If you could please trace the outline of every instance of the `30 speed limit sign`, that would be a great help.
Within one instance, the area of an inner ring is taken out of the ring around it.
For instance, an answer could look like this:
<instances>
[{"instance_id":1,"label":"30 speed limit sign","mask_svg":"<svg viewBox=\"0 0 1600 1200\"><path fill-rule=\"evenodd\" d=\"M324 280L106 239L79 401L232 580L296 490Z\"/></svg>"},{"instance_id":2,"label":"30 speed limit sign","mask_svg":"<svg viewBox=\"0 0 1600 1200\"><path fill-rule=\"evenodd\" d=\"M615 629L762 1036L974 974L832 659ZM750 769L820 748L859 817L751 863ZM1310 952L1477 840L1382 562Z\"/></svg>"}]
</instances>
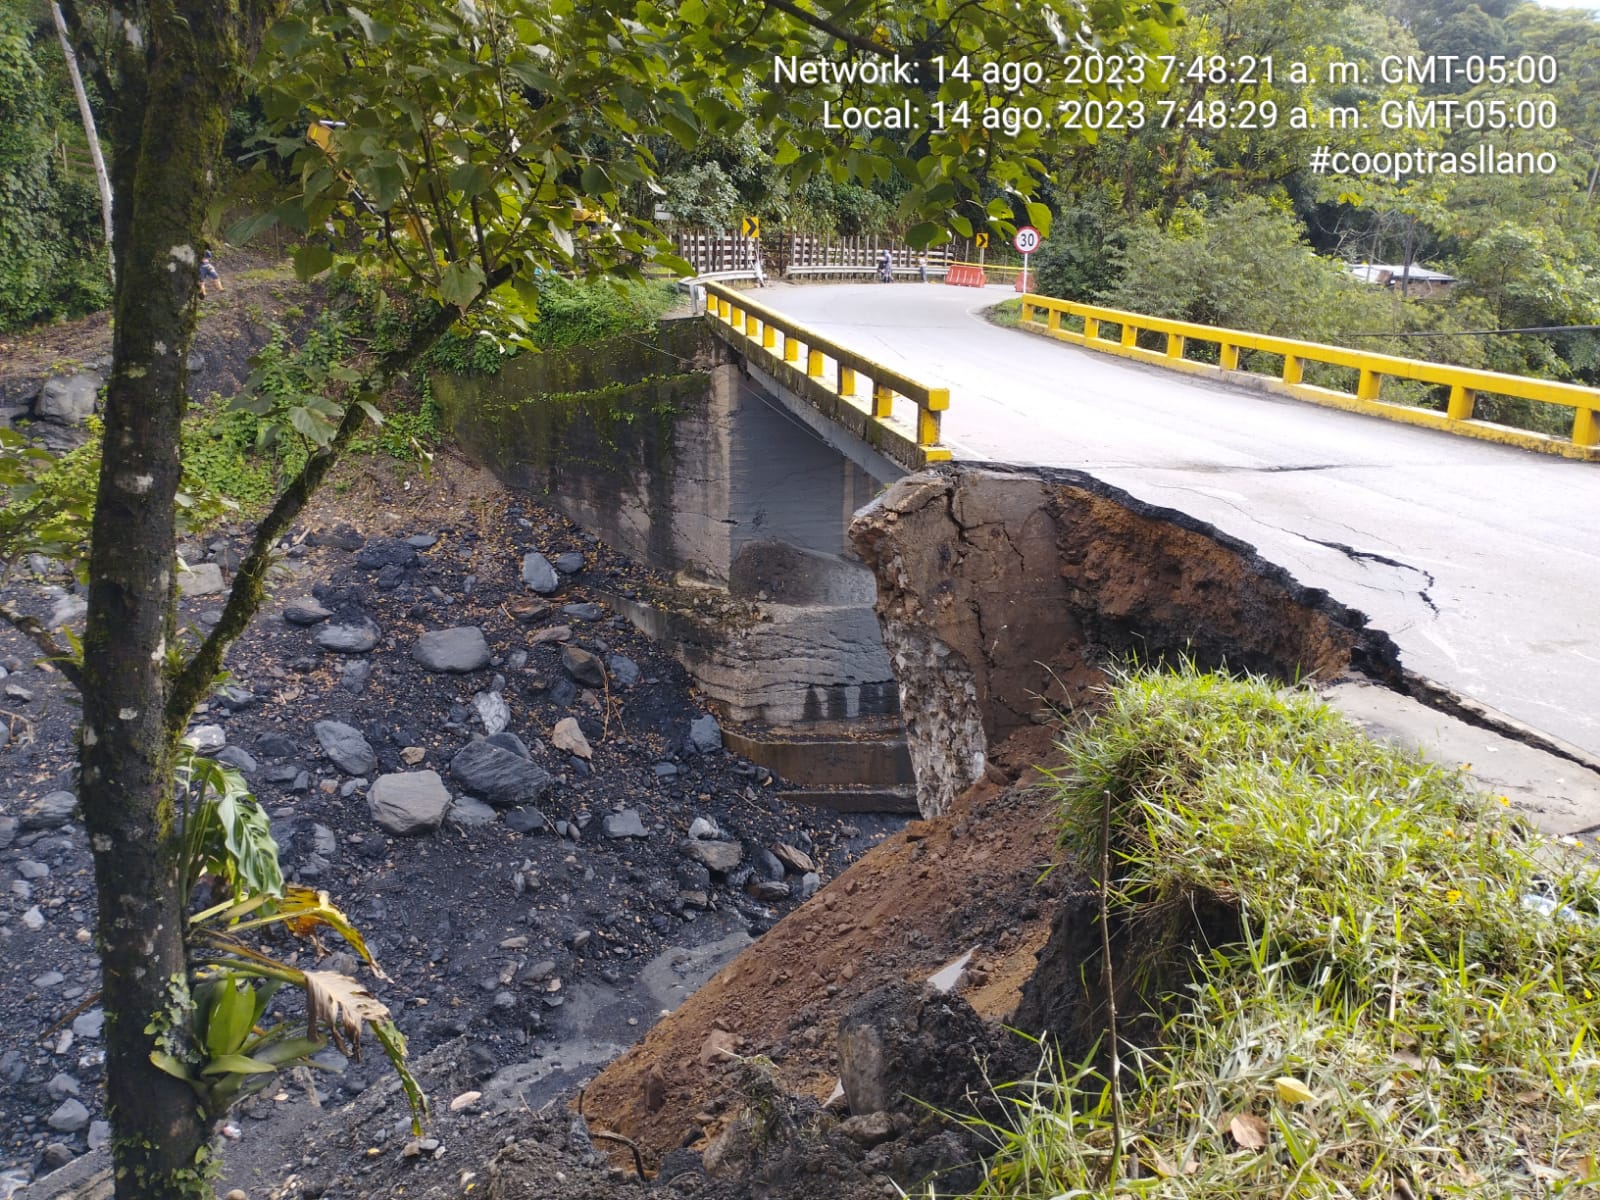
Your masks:
<instances>
[{"instance_id":1,"label":"30 speed limit sign","mask_svg":"<svg viewBox=\"0 0 1600 1200\"><path fill-rule=\"evenodd\" d=\"M1013 241L1014 248L1023 256L1023 266L1021 276L1018 282L1018 290L1026 293L1029 289L1029 257L1040 248L1043 238L1039 231L1033 226L1025 225L1017 228Z\"/></svg>"}]
</instances>

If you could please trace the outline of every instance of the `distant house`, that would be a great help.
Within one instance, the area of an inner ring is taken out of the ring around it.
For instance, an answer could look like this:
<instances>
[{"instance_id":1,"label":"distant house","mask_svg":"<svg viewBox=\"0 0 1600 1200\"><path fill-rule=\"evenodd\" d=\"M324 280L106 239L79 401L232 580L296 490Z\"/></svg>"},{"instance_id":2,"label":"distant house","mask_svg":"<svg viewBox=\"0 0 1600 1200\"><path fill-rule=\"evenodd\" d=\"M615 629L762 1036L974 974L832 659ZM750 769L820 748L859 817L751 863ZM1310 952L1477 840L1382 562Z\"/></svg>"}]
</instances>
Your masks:
<instances>
[{"instance_id":1,"label":"distant house","mask_svg":"<svg viewBox=\"0 0 1600 1200\"><path fill-rule=\"evenodd\" d=\"M1426 267L1419 263L1404 265L1365 263L1349 265L1348 269L1355 278L1369 284L1403 290L1411 297L1428 298L1445 294L1458 281L1455 277Z\"/></svg>"}]
</instances>

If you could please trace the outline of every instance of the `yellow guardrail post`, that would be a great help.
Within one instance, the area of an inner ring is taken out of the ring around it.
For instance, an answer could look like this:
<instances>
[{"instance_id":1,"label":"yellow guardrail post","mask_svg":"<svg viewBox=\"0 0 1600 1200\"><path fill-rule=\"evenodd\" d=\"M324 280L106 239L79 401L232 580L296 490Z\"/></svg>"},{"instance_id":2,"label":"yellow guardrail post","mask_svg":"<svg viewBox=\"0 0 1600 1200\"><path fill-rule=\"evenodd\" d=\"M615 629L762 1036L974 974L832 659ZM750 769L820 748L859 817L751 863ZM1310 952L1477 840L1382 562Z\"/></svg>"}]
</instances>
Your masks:
<instances>
[{"instance_id":1,"label":"yellow guardrail post","mask_svg":"<svg viewBox=\"0 0 1600 1200\"><path fill-rule=\"evenodd\" d=\"M807 373L809 377L819 378L823 375L824 367L824 357L822 351L811 345L808 349L807 362Z\"/></svg>"},{"instance_id":2,"label":"yellow guardrail post","mask_svg":"<svg viewBox=\"0 0 1600 1200\"><path fill-rule=\"evenodd\" d=\"M1183 335L1169 332L1167 336L1166 357L1170 359L1180 359L1184 357L1185 339Z\"/></svg>"},{"instance_id":3,"label":"yellow guardrail post","mask_svg":"<svg viewBox=\"0 0 1600 1200\"><path fill-rule=\"evenodd\" d=\"M1098 340L1100 336L1100 320L1086 315L1084 319L1084 336L1086 343Z\"/></svg>"},{"instance_id":4,"label":"yellow guardrail post","mask_svg":"<svg viewBox=\"0 0 1600 1200\"><path fill-rule=\"evenodd\" d=\"M1382 376L1368 368L1360 368L1356 395L1359 399L1368 400L1377 400L1380 396Z\"/></svg>"},{"instance_id":5,"label":"yellow guardrail post","mask_svg":"<svg viewBox=\"0 0 1600 1200\"><path fill-rule=\"evenodd\" d=\"M1281 380L1287 384L1299 384L1303 381L1304 365L1302 358L1292 354L1285 354Z\"/></svg>"},{"instance_id":6,"label":"yellow guardrail post","mask_svg":"<svg viewBox=\"0 0 1600 1200\"><path fill-rule=\"evenodd\" d=\"M1450 389L1446 415L1453 420L1466 420L1472 418L1475 408L1476 392L1460 384L1453 384Z\"/></svg>"},{"instance_id":7,"label":"yellow guardrail post","mask_svg":"<svg viewBox=\"0 0 1600 1200\"><path fill-rule=\"evenodd\" d=\"M837 393L842 397L853 396L856 391L857 382L855 370L842 364L837 364Z\"/></svg>"},{"instance_id":8,"label":"yellow guardrail post","mask_svg":"<svg viewBox=\"0 0 1600 1200\"><path fill-rule=\"evenodd\" d=\"M770 323L764 325L762 331L762 344L763 348L770 350L774 348L776 343L776 330Z\"/></svg>"},{"instance_id":9,"label":"yellow guardrail post","mask_svg":"<svg viewBox=\"0 0 1600 1200\"><path fill-rule=\"evenodd\" d=\"M887 386L874 382L872 389L872 416L882 419L893 415L893 391Z\"/></svg>"},{"instance_id":10,"label":"yellow guardrail post","mask_svg":"<svg viewBox=\"0 0 1600 1200\"><path fill-rule=\"evenodd\" d=\"M718 314L718 308L720 301L718 297L708 291L705 296L705 308L706 312L714 316Z\"/></svg>"},{"instance_id":11,"label":"yellow guardrail post","mask_svg":"<svg viewBox=\"0 0 1600 1200\"><path fill-rule=\"evenodd\" d=\"M1061 312L1058 308L1050 307L1046 313L1046 319L1047 329L1051 332L1057 332L1060 328L1060 322Z\"/></svg>"},{"instance_id":12,"label":"yellow guardrail post","mask_svg":"<svg viewBox=\"0 0 1600 1200\"><path fill-rule=\"evenodd\" d=\"M1021 303L1020 318L1023 323L1031 323L1034 319L1034 307L1025 296Z\"/></svg>"},{"instance_id":13,"label":"yellow guardrail post","mask_svg":"<svg viewBox=\"0 0 1600 1200\"><path fill-rule=\"evenodd\" d=\"M785 331L784 336L783 361L787 363L794 363L798 360L799 340Z\"/></svg>"},{"instance_id":14,"label":"yellow guardrail post","mask_svg":"<svg viewBox=\"0 0 1600 1200\"><path fill-rule=\"evenodd\" d=\"M1120 345L1126 348L1136 347L1138 328L1128 321L1123 321L1121 327Z\"/></svg>"},{"instance_id":15,"label":"yellow guardrail post","mask_svg":"<svg viewBox=\"0 0 1600 1200\"><path fill-rule=\"evenodd\" d=\"M1239 347L1228 343L1221 343L1219 347L1219 364L1222 370L1229 371L1239 369Z\"/></svg>"},{"instance_id":16,"label":"yellow guardrail post","mask_svg":"<svg viewBox=\"0 0 1600 1200\"><path fill-rule=\"evenodd\" d=\"M1600 420L1595 409L1578 407L1575 411L1571 435L1571 439L1575 446L1594 447L1600 444Z\"/></svg>"}]
</instances>

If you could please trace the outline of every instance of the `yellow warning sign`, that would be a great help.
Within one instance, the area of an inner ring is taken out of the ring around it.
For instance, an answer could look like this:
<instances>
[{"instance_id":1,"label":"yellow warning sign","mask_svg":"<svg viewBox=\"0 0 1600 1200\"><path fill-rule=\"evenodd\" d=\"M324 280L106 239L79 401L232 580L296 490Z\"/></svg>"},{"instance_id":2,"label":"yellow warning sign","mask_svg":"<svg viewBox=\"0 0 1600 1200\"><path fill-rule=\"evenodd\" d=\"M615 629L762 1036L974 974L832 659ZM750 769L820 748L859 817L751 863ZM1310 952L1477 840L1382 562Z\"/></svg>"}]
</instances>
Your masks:
<instances>
[{"instance_id":1,"label":"yellow warning sign","mask_svg":"<svg viewBox=\"0 0 1600 1200\"><path fill-rule=\"evenodd\" d=\"M974 238L974 244L976 249L982 250L987 249L989 242L989 234L986 232L978 232Z\"/></svg>"},{"instance_id":2,"label":"yellow warning sign","mask_svg":"<svg viewBox=\"0 0 1600 1200\"><path fill-rule=\"evenodd\" d=\"M760 222L758 217L753 215L746 215L741 218L740 230L743 237L759 239L760 235Z\"/></svg>"}]
</instances>

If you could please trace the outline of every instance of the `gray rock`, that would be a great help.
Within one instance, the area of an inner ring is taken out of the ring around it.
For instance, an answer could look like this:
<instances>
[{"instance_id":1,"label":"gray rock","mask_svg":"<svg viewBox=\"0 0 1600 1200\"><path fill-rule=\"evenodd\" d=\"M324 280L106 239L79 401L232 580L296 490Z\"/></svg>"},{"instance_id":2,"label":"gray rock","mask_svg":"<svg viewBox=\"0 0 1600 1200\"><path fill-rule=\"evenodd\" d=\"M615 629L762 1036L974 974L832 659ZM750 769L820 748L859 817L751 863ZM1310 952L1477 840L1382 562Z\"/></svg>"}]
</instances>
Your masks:
<instances>
[{"instance_id":1,"label":"gray rock","mask_svg":"<svg viewBox=\"0 0 1600 1200\"><path fill-rule=\"evenodd\" d=\"M45 1147L42 1157L44 1166L52 1170L58 1170L72 1161L75 1156L73 1150L63 1142L51 1142Z\"/></svg>"},{"instance_id":2,"label":"gray rock","mask_svg":"<svg viewBox=\"0 0 1600 1200\"><path fill-rule=\"evenodd\" d=\"M530 807L515 807L506 811L505 822L513 831L525 835L548 832L551 827L549 820L540 810Z\"/></svg>"},{"instance_id":3,"label":"gray rock","mask_svg":"<svg viewBox=\"0 0 1600 1200\"><path fill-rule=\"evenodd\" d=\"M657 777L661 779L673 778L679 774L679 768L677 764L664 761L655 763L653 769Z\"/></svg>"},{"instance_id":4,"label":"gray rock","mask_svg":"<svg viewBox=\"0 0 1600 1200\"><path fill-rule=\"evenodd\" d=\"M540 594L551 594L558 590L561 581L555 569L543 554L530 552L524 556L522 568L522 578L527 587Z\"/></svg>"},{"instance_id":5,"label":"gray rock","mask_svg":"<svg viewBox=\"0 0 1600 1200\"><path fill-rule=\"evenodd\" d=\"M36 861L24 859L17 862L16 866L19 874L25 879L30 881L42 879L48 877L51 869L46 865Z\"/></svg>"},{"instance_id":6,"label":"gray rock","mask_svg":"<svg viewBox=\"0 0 1600 1200\"><path fill-rule=\"evenodd\" d=\"M365 691L373 671L372 661L365 659L350 659L343 666L340 676L340 688L353 695L360 695Z\"/></svg>"},{"instance_id":7,"label":"gray rock","mask_svg":"<svg viewBox=\"0 0 1600 1200\"><path fill-rule=\"evenodd\" d=\"M56 628L73 625L86 616L87 600L81 596L66 594L56 600L49 618L49 627Z\"/></svg>"},{"instance_id":8,"label":"gray rock","mask_svg":"<svg viewBox=\"0 0 1600 1200\"><path fill-rule=\"evenodd\" d=\"M702 839L691 839L683 844L683 849L687 854L713 871L726 873L736 868L743 859L743 848L740 843Z\"/></svg>"},{"instance_id":9,"label":"gray rock","mask_svg":"<svg viewBox=\"0 0 1600 1200\"><path fill-rule=\"evenodd\" d=\"M574 619L589 622L600 621L606 614L604 608L598 604L590 602L567 604L562 609L563 614Z\"/></svg>"},{"instance_id":10,"label":"gray rock","mask_svg":"<svg viewBox=\"0 0 1600 1200\"><path fill-rule=\"evenodd\" d=\"M265 758L280 759L291 757L297 753L298 747L295 742L282 734L269 733L260 737L257 741L258 752Z\"/></svg>"},{"instance_id":11,"label":"gray rock","mask_svg":"<svg viewBox=\"0 0 1600 1200\"><path fill-rule=\"evenodd\" d=\"M14 817L0 817L0 850L9 848L15 839L19 826L19 820Z\"/></svg>"},{"instance_id":12,"label":"gray rock","mask_svg":"<svg viewBox=\"0 0 1600 1200\"><path fill-rule=\"evenodd\" d=\"M689 746L697 753L705 754L720 749L722 745L722 735L720 726L714 716L706 713L691 724L689 732Z\"/></svg>"},{"instance_id":13,"label":"gray rock","mask_svg":"<svg viewBox=\"0 0 1600 1200\"><path fill-rule=\"evenodd\" d=\"M56 829L65 825L71 820L77 804L77 798L73 792L63 790L49 793L23 810L20 819L20 830L26 831Z\"/></svg>"},{"instance_id":14,"label":"gray rock","mask_svg":"<svg viewBox=\"0 0 1600 1200\"><path fill-rule=\"evenodd\" d=\"M34 403L34 415L36 419L62 425L81 425L96 409L98 392L104 381L100 374L84 372L68 376L52 378L45 383Z\"/></svg>"},{"instance_id":15,"label":"gray rock","mask_svg":"<svg viewBox=\"0 0 1600 1200\"><path fill-rule=\"evenodd\" d=\"M375 623L367 620L357 624L344 624L326 625L318 631L314 641L319 648L335 653L356 654L369 652L377 645L381 637L381 631Z\"/></svg>"},{"instance_id":16,"label":"gray rock","mask_svg":"<svg viewBox=\"0 0 1600 1200\"><path fill-rule=\"evenodd\" d=\"M108 1121L93 1121L90 1126L87 1138L88 1146L91 1151L97 1151L107 1148L110 1144L112 1131Z\"/></svg>"},{"instance_id":17,"label":"gray rock","mask_svg":"<svg viewBox=\"0 0 1600 1200\"><path fill-rule=\"evenodd\" d=\"M633 809L627 809L621 812L607 815L604 822L604 830L607 837L615 839L636 838L644 838L648 836L639 813Z\"/></svg>"},{"instance_id":18,"label":"gray rock","mask_svg":"<svg viewBox=\"0 0 1600 1200\"><path fill-rule=\"evenodd\" d=\"M496 819L496 811L490 806L470 796L456 797L448 813L448 819L459 825L470 828L481 827L493 823Z\"/></svg>"},{"instance_id":19,"label":"gray rock","mask_svg":"<svg viewBox=\"0 0 1600 1200\"><path fill-rule=\"evenodd\" d=\"M81 1096L81 1085L76 1078L66 1073L58 1072L50 1080L47 1085L47 1091L51 1098L59 1102L67 1098Z\"/></svg>"},{"instance_id":20,"label":"gray rock","mask_svg":"<svg viewBox=\"0 0 1600 1200\"><path fill-rule=\"evenodd\" d=\"M565 575L575 574L584 569L584 557L581 551L569 551L561 554L554 560L554 565L557 571Z\"/></svg>"},{"instance_id":21,"label":"gray rock","mask_svg":"<svg viewBox=\"0 0 1600 1200\"><path fill-rule=\"evenodd\" d=\"M439 826L451 804L451 796L437 772L427 770L382 775L375 780L368 794L369 809L376 823L387 832L402 835L430 832Z\"/></svg>"},{"instance_id":22,"label":"gray rock","mask_svg":"<svg viewBox=\"0 0 1600 1200\"><path fill-rule=\"evenodd\" d=\"M496 806L536 803L546 795L552 783L549 773L513 752L485 741L473 741L457 753L451 762L450 773L466 790Z\"/></svg>"},{"instance_id":23,"label":"gray rock","mask_svg":"<svg viewBox=\"0 0 1600 1200\"><path fill-rule=\"evenodd\" d=\"M526 665L528 660L528 651L519 648L507 655L505 666L508 671L521 671Z\"/></svg>"},{"instance_id":24,"label":"gray rock","mask_svg":"<svg viewBox=\"0 0 1600 1200\"><path fill-rule=\"evenodd\" d=\"M373 748L361 732L348 724L335 721L325 720L315 723L314 730L317 738L327 756L346 774L354 776L366 775L375 768L377 760Z\"/></svg>"},{"instance_id":25,"label":"gray rock","mask_svg":"<svg viewBox=\"0 0 1600 1200\"><path fill-rule=\"evenodd\" d=\"M691 822L687 835L692 839L715 839L720 837L720 830L714 821L705 817L697 817Z\"/></svg>"},{"instance_id":26,"label":"gray rock","mask_svg":"<svg viewBox=\"0 0 1600 1200\"><path fill-rule=\"evenodd\" d=\"M631 687L639 681L641 673L638 665L632 659L620 654L613 654L605 661L614 683L623 687Z\"/></svg>"},{"instance_id":27,"label":"gray rock","mask_svg":"<svg viewBox=\"0 0 1600 1200\"><path fill-rule=\"evenodd\" d=\"M287 604L283 612L284 620L290 624L303 627L313 626L331 618L333 613L314 599L304 598Z\"/></svg>"},{"instance_id":28,"label":"gray rock","mask_svg":"<svg viewBox=\"0 0 1600 1200\"><path fill-rule=\"evenodd\" d=\"M216 754L216 760L237 770L246 775L250 775L256 772L258 768L258 764L255 758L241 748L233 746L227 746Z\"/></svg>"},{"instance_id":29,"label":"gray rock","mask_svg":"<svg viewBox=\"0 0 1600 1200\"><path fill-rule=\"evenodd\" d=\"M226 685L217 691L217 697L225 707L234 712L244 711L261 703L261 698L245 688L232 685Z\"/></svg>"},{"instance_id":30,"label":"gray rock","mask_svg":"<svg viewBox=\"0 0 1600 1200\"><path fill-rule=\"evenodd\" d=\"M24 927L33 932L38 932L44 928L46 921L39 907L35 905L26 910L21 917Z\"/></svg>"},{"instance_id":31,"label":"gray rock","mask_svg":"<svg viewBox=\"0 0 1600 1200\"><path fill-rule=\"evenodd\" d=\"M62 1103L50 1116L47 1120L49 1127L62 1133L75 1133L86 1128L89 1123L89 1113L85 1106L76 1098L69 1098Z\"/></svg>"},{"instance_id":32,"label":"gray rock","mask_svg":"<svg viewBox=\"0 0 1600 1200\"><path fill-rule=\"evenodd\" d=\"M436 672L465 673L478 670L488 665L491 657L488 645L482 630L474 625L423 633L413 648L412 658L428 670Z\"/></svg>"},{"instance_id":33,"label":"gray rock","mask_svg":"<svg viewBox=\"0 0 1600 1200\"><path fill-rule=\"evenodd\" d=\"M563 648L561 658L563 667L575 681L588 687L601 688L605 686L605 673L603 664L598 657L578 647L569 645Z\"/></svg>"},{"instance_id":34,"label":"gray rock","mask_svg":"<svg viewBox=\"0 0 1600 1200\"><path fill-rule=\"evenodd\" d=\"M474 694L473 705L487 734L493 736L505 730L510 720L510 711L504 698L499 691L487 691Z\"/></svg>"},{"instance_id":35,"label":"gray rock","mask_svg":"<svg viewBox=\"0 0 1600 1200\"><path fill-rule=\"evenodd\" d=\"M432 534L415 534L405 539L407 544L416 550L427 550L436 544L438 540L437 536Z\"/></svg>"},{"instance_id":36,"label":"gray rock","mask_svg":"<svg viewBox=\"0 0 1600 1200\"><path fill-rule=\"evenodd\" d=\"M227 745L226 733L220 724L205 724L192 727L186 732L185 739L200 755L213 755Z\"/></svg>"},{"instance_id":37,"label":"gray rock","mask_svg":"<svg viewBox=\"0 0 1600 1200\"><path fill-rule=\"evenodd\" d=\"M100 1038L104 1029L105 1015L103 1009L95 1008L76 1017L72 1023L72 1030L77 1037L92 1040Z\"/></svg>"},{"instance_id":38,"label":"gray rock","mask_svg":"<svg viewBox=\"0 0 1600 1200\"><path fill-rule=\"evenodd\" d=\"M807 872L802 876L798 890L798 895L801 900L807 900L817 892L821 885L820 876L815 872Z\"/></svg>"},{"instance_id":39,"label":"gray rock","mask_svg":"<svg viewBox=\"0 0 1600 1200\"><path fill-rule=\"evenodd\" d=\"M748 890L757 900L764 902L771 902L786 899L790 896L791 890L788 884L780 881L764 880L756 880L751 883Z\"/></svg>"},{"instance_id":40,"label":"gray rock","mask_svg":"<svg viewBox=\"0 0 1600 1200\"><path fill-rule=\"evenodd\" d=\"M31 982L34 987L42 990L58 986L65 981L65 976L57 971L48 971L35 977Z\"/></svg>"},{"instance_id":41,"label":"gray rock","mask_svg":"<svg viewBox=\"0 0 1600 1200\"><path fill-rule=\"evenodd\" d=\"M180 570L177 577L180 591L183 596L190 597L214 595L224 592L227 588L221 566L216 563L201 563L190 566L187 570Z\"/></svg>"},{"instance_id":42,"label":"gray rock","mask_svg":"<svg viewBox=\"0 0 1600 1200\"><path fill-rule=\"evenodd\" d=\"M511 752L522 758L531 760L531 753L525 743L514 733L507 731L502 731L490 735L486 740L489 744Z\"/></svg>"},{"instance_id":43,"label":"gray rock","mask_svg":"<svg viewBox=\"0 0 1600 1200\"><path fill-rule=\"evenodd\" d=\"M338 845L337 838L333 831L326 826L315 822L312 827L313 848L316 853L326 858L332 858L337 852Z\"/></svg>"}]
</instances>

